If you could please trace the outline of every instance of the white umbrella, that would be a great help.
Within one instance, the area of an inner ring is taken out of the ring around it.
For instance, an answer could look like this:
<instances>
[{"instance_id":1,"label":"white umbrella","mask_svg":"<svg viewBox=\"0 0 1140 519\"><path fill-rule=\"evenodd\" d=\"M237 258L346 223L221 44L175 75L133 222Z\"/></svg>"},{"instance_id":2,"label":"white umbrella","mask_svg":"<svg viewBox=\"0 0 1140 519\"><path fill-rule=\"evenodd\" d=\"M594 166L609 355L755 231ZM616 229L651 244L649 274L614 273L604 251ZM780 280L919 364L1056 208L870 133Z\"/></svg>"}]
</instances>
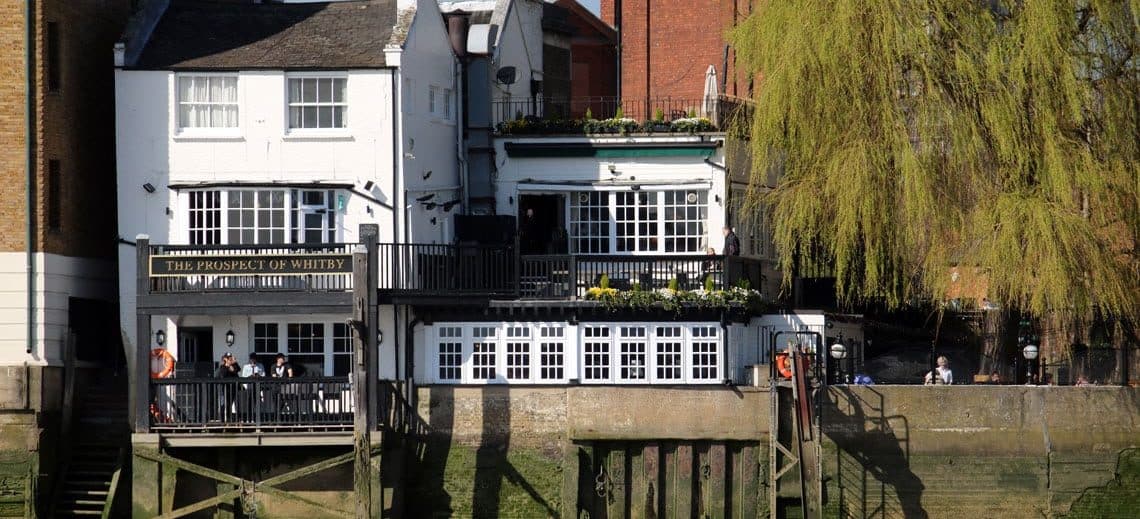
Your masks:
<instances>
[{"instance_id":1,"label":"white umbrella","mask_svg":"<svg viewBox=\"0 0 1140 519\"><path fill-rule=\"evenodd\" d=\"M703 105L704 105L703 115L708 118L713 119L719 94L716 69L714 65L709 65L705 77Z\"/></svg>"}]
</instances>

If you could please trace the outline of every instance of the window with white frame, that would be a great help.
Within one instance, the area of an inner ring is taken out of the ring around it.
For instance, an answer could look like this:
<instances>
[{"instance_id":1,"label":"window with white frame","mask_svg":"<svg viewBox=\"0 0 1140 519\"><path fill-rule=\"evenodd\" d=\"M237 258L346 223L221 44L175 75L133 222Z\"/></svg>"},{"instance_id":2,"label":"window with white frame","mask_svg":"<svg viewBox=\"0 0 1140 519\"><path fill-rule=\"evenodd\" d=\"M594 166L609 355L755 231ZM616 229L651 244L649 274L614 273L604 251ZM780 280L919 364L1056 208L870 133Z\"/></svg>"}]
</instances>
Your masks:
<instances>
[{"instance_id":1,"label":"window with white frame","mask_svg":"<svg viewBox=\"0 0 1140 519\"><path fill-rule=\"evenodd\" d=\"M586 323L575 326L553 323L436 323L426 346L429 383L517 383L556 384L576 379L585 384L704 384L719 383L723 377L723 339L720 325L709 323Z\"/></svg>"},{"instance_id":2,"label":"window with white frame","mask_svg":"<svg viewBox=\"0 0 1140 519\"><path fill-rule=\"evenodd\" d=\"M569 214L571 253L586 254L606 253L610 252L610 218L609 193L600 191L573 192L570 197Z\"/></svg>"},{"instance_id":3,"label":"window with white frame","mask_svg":"<svg viewBox=\"0 0 1140 519\"><path fill-rule=\"evenodd\" d=\"M714 382L720 380L720 328L715 326L691 326L690 330L691 338L691 380Z\"/></svg>"},{"instance_id":4,"label":"window with white frame","mask_svg":"<svg viewBox=\"0 0 1140 519\"><path fill-rule=\"evenodd\" d=\"M290 129L338 129L347 127L347 77L309 77L292 77L288 79L288 108Z\"/></svg>"},{"instance_id":5,"label":"window with white frame","mask_svg":"<svg viewBox=\"0 0 1140 519\"><path fill-rule=\"evenodd\" d=\"M543 381L561 381L565 379L565 354L566 350L565 333L565 328L558 326L539 326L539 365L538 380Z\"/></svg>"},{"instance_id":6,"label":"window with white frame","mask_svg":"<svg viewBox=\"0 0 1140 519\"><path fill-rule=\"evenodd\" d=\"M196 128L237 128L239 111L237 88L238 82L237 76L206 75L194 75L192 76L178 76L178 125L179 129Z\"/></svg>"},{"instance_id":7,"label":"window with white frame","mask_svg":"<svg viewBox=\"0 0 1140 519\"><path fill-rule=\"evenodd\" d=\"M189 193L188 219L189 243L195 245L222 244L222 230L221 191L197 191Z\"/></svg>"},{"instance_id":8,"label":"window with white frame","mask_svg":"<svg viewBox=\"0 0 1140 519\"><path fill-rule=\"evenodd\" d=\"M480 326L473 329L473 337L471 361L472 369L472 379L480 381L494 381L498 375L497 341L498 329L493 326Z\"/></svg>"},{"instance_id":9,"label":"window with white frame","mask_svg":"<svg viewBox=\"0 0 1140 519\"><path fill-rule=\"evenodd\" d=\"M707 242L708 191L704 189L672 190L639 190L633 191L582 191L570 193L568 204L569 235L572 254L594 254L614 252L631 253L702 253Z\"/></svg>"},{"instance_id":10,"label":"window with white frame","mask_svg":"<svg viewBox=\"0 0 1140 519\"><path fill-rule=\"evenodd\" d=\"M655 378L660 381L675 380L681 380L683 373L683 365L682 367L684 341L681 326L655 326L654 337L653 361Z\"/></svg>"},{"instance_id":11,"label":"window with white frame","mask_svg":"<svg viewBox=\"0 0 1140 519\"><path fill-rule=\"evenodd\" d=\"M456 326L442 326L437 329L438 336L437 353L437 381L452 381L459 382L462 378L463 348L464 344L462 327Z\"/></svg>"},{"instance_id":12,"label":"window with white frame","mask_svg":"<svg viewBox=\"0 0 1140 519\"><path fill-rule=\"evenodd\" d=\"M253 352L259 356L262 363L268 368L278 353L285 355L292 366L296 376L346 376L351 373L353 363L353 336L352 329L342 321L338 322L322 322L278 320L254 322L252 337Z\"/></svg>"},{"instance_id":13,"label":"window with white frame","mask_svg":"<svg viewBox=\"0 0 1140 519\"><path fill-rule=\"evenodd\" d=\"M188 191L187 227L189 243L194 245L221 244L244 245L298 243L332 243L337 241L338 223L335 198L341 195L335 190L281 189L234 189Z\"/></svg>"}]
</instances>

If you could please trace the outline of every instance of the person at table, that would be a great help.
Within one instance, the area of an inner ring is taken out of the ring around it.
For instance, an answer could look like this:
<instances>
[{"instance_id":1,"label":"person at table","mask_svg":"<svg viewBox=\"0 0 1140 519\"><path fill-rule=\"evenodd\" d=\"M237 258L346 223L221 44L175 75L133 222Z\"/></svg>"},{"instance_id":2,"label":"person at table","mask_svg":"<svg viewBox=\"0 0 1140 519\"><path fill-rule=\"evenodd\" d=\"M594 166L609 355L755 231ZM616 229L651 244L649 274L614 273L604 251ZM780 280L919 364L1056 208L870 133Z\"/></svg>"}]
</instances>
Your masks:
<instances>
[{"instance_id":1,"label":"person at table","mask_svg":"<svg viewBox=\"0 0 1140 519\"><path fill-rule=\"evenodd\" d=\"M271 376L274 378L292 378L294 375L294 371L291 365L286 361L286 357L282 354L277 354L274 365L271 369Z\"/></svg>"},{"instance_id":2,"label":"person at table","mask_svg":"<svg viewBox=\"0 0 1140 519\"><path fill-rule=\"evenodd\" d=\"M264 377L266 373L263 365L257 360L256 355L252 354L248 357L248 362L241 368L240 377L244 378L257 377Z\"/></svg>"}]
</instances>

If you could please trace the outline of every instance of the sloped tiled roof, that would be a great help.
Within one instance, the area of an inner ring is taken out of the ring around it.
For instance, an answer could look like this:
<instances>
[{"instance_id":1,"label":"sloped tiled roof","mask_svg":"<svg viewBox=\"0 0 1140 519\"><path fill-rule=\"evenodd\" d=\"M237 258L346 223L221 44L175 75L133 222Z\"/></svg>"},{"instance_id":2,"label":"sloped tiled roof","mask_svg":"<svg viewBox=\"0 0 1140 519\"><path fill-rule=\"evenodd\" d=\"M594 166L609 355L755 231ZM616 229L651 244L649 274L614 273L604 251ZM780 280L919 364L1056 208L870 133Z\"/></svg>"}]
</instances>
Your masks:
<instances>
[{"instance_id":1,"label":"sloped tiled roof","mask_svg":"<svg viewBox=\"0 0 1140 519\"><path fill-rule=\"evenodd\" d=\"M134 68L163 70L312 69L378 68L385 67L384 47L390 42L397 19L396 0L373 0L288 4L240 4L201 0L172 0L153 31Z\"/></svg>"}]
</instances>

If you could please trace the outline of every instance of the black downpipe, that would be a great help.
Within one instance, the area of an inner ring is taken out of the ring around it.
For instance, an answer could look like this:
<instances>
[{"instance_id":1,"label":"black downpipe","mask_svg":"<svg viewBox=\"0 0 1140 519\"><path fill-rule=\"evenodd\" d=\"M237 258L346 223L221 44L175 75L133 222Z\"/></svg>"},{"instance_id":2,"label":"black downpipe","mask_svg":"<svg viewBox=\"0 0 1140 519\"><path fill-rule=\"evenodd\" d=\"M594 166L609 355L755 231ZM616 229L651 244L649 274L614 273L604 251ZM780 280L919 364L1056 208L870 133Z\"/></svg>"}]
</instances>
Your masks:
<instances>
[{"instance_id":1,"label":"black downpipe","mask_svg":"<svg viewBox=\"0 0 1140 519\"><path fill-rule=\"evenodd\" d=\"M616 94L619 99L623 96L622 87L622 57L623 51L622 12L622 0L615 0L615 4L614 23L617 34L616 55Z\"/></svg>"},{"instance_id":2,"label":"black downpipe","mask_svg":"<svg viewBox=\"0 0 1140 519\"><path fill-rule=\"evenodd\" d=\"M36 103L35 89L36 85L35 75L36 53L35 0L27 0L25 4L26 51L25 62L25 85L26 177L26 230L25 243L26 247L27 297L27 338L26 353L31 354L37 341L35 319L36 315L35 304L36 275L35 262L35 244L36 224L35 219L36 183L35 174L37 137L35 121Z\"/></svg>"},{"instance_id":3,"label":"black downpipe","mask_svg":"<svg viewBox=\"0 0 1140 519\"><path fill-rule=\"evenodd\" d=\"M399 124L393 124L393 140L392 144L393 162L392 178L393 216L392 228L393 234L392 261L391 266L393 278L394 288L398 288L401 281L400 273L399 220L400 208L405 203L399 199L399 188L398 179L400 172L399 162L400 158L400 145ZM394 377L397 382L400 378L399 368L400 364L400 338L398 322L399 316L397 305L393 304L393 328L396 332L393 345L394 355ZM398 91L399 84L396 69L391 69L392 111L393 122L398 121L400 110Z\"/></svg>"}]
</instances>

